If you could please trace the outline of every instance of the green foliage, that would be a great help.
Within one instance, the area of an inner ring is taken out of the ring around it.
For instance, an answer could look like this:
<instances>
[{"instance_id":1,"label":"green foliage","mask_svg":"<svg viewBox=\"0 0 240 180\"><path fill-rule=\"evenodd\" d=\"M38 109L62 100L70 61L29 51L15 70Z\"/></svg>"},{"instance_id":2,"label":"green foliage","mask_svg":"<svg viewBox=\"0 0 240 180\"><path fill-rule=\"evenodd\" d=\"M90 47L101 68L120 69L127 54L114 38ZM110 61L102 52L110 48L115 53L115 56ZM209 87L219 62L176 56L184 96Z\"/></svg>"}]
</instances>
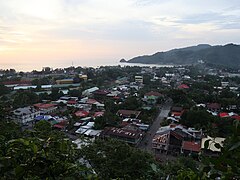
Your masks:
<instances>
[{"instance_id":1,"label":"green foliage","mask_svg":"<svg viewBox=\"0 0 240 180\"><path fill-rule=\"evenodd\" d=\"M203 129L208 130L211 126L214 121L215 118L210 114L207 111L203 110L192 110L184 112L181 118L180 123L187 126L188 127L195 127L197 129Z\"/></svg>"},{"instance_id":2,"label":"green foliage","mask_svg":"<svg viewBox=\"0 0 240 180\"><path fill-rule=\"evenodd\" d=\"M183 105L191 106L194 103L189 98L186 92L182 91L183 90L174 89L172 90L171 90L168 92L168 96L173 100L174 104Z\"/></svg>"},{"instance_id":3,"label":"green foliage","mask_svg":"<svg viewBox=\"0 0 240 180\"><path fill-rule=\"evenodd\" d=\"M52 88L52 90L50 96L52 100L58 100L61 96L65 95L61 92L60 93L58 88Z\"/></svg>"},{"instance_id":4,"label":"green foliage","mask_svg":"<svg viewBox=\"0 0 240 180\"><path fill-rule=\"evenodd\" d=\"M82 93L80 90L75 89L73 90L69 90L69 93L68 94L73 97L81 97Z\"/></svg>"},{"instance_id":5,"label":"green foliage","mask_svg":"<svg viewBox=\"0 0 240 180\"><path fill-rule=\"evenodd\" d=\"M81 157L79 153L74 144L64 136L61 132L49 130L49 125L45 122L39 122L36 126L34 131L30 131L26 132L22 136L19 130L15 129L16 125L7 123L2 123L0 127L2 127L2 125L6 126L6 130L1 131L0 139L1 143L0 164L0 173L1 179L64 179L68 178L73 179L87 179L87 176L92 174L91 170L87 168L82 164L78 163L78 159ZM18 131L20 134L16 134Z\"/></svg>"},{"instance_id":6,"label":"green foliage","mask_svg":"<svg viewBox=\"0 0 240 180\"><path fill-rule=\"evenodd\" d=\"M156 170L153 165L155 162L152 156L146 152L139 150L121 142L113 140L105 141L101 140L97 140L83 148L83 153L87 160L88 159L97 173L100 179L154 179L158 177L158 176L154 170Z\"/></svg>"},{"instance_id":7,"label":"green foliage","mask_svg":"<svg viewBox=\"0 0 240 180\"><path fill-rule=\"evenodd\" d=\"M119 106L119 109L136 110L137 110L141 108L142 106L142 101L136 97L130 96L132 97L128 97L124 102L124 103Z\"/></svg>"},{"instance_id":8,"label":"green foliage","mask_svg":"<svg viewBox=\"0 0 240 180\"><path fill-rule=\"evenodd\" d=\"M117 115L112 113L108 111L106 111L102 117L97 117L95 120L94 129L104 129L104 127L109 126L115 126L115 127L119 125L120 119Z\"/></svg>"},{"instance_id":9,"label":"green foliage","mask_svg":"<svg viewBox=\"0 0 240 180\"><path fill-rule=\"evenodd\" d=\"M232 132L225 141L224 146L221 148L219 144L215 145L216 148L221 149L221 152L218 158L212 157L203 157L203 161L204 165L202 168L202 174L206 174L212 179L219 177L222 179L239 179L240 177L240 168L239 164L240 158L240 132L239 121L236 121L234 125L233 127L232 125ZM206 144L207 148L209 144Z\"/></svg>"},{"instance_id":10,"label":"green foliage","mask_svg":"<svg viewBox=\"0 0 240 180\"><path fill-rule=\"evenodd\" d=\"M7 94L9 91L7 87L5 85L1 84L0 85L0 96Z\"/></svg>"},{"instance_id":11,"label":"green foliage","mask_svg":"<svg viewBox=\"0 0 240 180\"><path fill-rule=\"evenodd\" d=\"M163 166L161 167L164 175L162 176L166 177L169 176L173 179L184 179L186 176L186 179L188 179L187 177L190 177L198 174L198 165L196 161L189 157L179 157L177 160L168 162Z\"/></svg>"},{"instance_id":12,"label":"green foliage","mask_svg":"<svg viewBox=\"0 0 240 180\"><path fill-rule=\"evenodd\" d=\"M13 106L17 108L18 107L23 107L31 105L38 102L39 101L39 97L33 92L29 91L20 91L16 93L13 97Z\"/></svg>"},{"instance_id":13,"label":"green foliage","mask_svg":"<svg viewBox=\"0 0 240 180\"><path fill-rule=\"evenodd\" d=\"M51 84L51 80L50 77L42 77L44 78L36 79L32 80L32 84L35 85L39 86L42 85L46 85Z\"/></svg>"},{"instance_id":14,"label":"green foliage","mask_svg":"<svg viewBox=\"0 0 240 180\"><path fill-rule=\"evenodd\" d=\"M151 122L155 119L158 112L156 108L152 107L152 109L148 110L142 109L141 111L141 115L140 113L139 119L141 119L143 123L147 123L148 124L153 123Z\"/></svg>"},{"instance_id":15,"label":"green foliage","mask_svg":"<svg viewBox=\"0 0 240 180\"><path fill-rule=\"evenodd\" d=\"M236 121L232 128L232 132L225 141L222 148L217 142L215 145L216 148L221 149L221 154L217 157L210 157L203 154L199 165L195 164L189 163L190 161L186 159L180 163L172 163L165 165L163 170L166 175L170 175L174 179L186 179L190 180L207 179L227 179L225 180L232 179L240 179L240 168L239 164L240 158L240 132L239 121ZM205 141L204 148L206 149L210 146L209 141Z\"/></svg>"}]
</instances>

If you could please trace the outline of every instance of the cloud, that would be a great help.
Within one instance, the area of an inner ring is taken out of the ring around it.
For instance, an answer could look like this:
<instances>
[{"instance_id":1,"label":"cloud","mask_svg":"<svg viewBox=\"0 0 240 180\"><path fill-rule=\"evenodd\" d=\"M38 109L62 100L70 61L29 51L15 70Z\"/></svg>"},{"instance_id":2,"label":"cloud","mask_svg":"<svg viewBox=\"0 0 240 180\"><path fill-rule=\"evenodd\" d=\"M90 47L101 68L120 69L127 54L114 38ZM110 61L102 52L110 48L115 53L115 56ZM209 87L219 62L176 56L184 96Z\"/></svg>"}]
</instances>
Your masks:
<instances>
[{"instance_id":1,"label":"cloud","mask_svg":"<svg viewBox=\"0 0 240 180\"><path fill-rule=\"evenodd\" d=\"M119 0L29 0L8 0L6 1L0 1L0 49L1 47L0 59L25 59L26 63L35 57L48 60L55 59L62 60L77 57L92 60L98 57L105 59L117 58L119 56L131 57L139 54L170 49L176 47L191 45L201 43L225 43L231 41L237 43L240 41L238 37L240 17L240 0L232 0L231 3L227 0L204 0L200 1L184 0Z\"/></svg>"}]
</instances>

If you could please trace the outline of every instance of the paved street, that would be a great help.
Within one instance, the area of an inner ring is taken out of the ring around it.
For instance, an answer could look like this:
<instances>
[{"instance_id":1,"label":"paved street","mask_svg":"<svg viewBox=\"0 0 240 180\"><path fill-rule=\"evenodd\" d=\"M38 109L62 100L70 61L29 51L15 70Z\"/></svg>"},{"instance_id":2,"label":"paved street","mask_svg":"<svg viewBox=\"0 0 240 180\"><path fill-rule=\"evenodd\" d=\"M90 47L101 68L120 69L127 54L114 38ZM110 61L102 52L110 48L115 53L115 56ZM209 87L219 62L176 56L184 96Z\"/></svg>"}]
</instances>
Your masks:
<instances>
[{"instance_id":1,"label":"paved street","mask_svg":"<svg viewBox=\"0 0 240 180\"><path fill-rule=\"evenodd\" d=\"M155 120L151 126L149 130L144 138L138 146L140 148L146 150L150 152L152 152L152 140L155 134L160 127L160 124L164 117L167 117L171 107L172 103L169 99L168 101L165 102L159 110L160 112L158 116Z\"/></svg>"}]
</instances>

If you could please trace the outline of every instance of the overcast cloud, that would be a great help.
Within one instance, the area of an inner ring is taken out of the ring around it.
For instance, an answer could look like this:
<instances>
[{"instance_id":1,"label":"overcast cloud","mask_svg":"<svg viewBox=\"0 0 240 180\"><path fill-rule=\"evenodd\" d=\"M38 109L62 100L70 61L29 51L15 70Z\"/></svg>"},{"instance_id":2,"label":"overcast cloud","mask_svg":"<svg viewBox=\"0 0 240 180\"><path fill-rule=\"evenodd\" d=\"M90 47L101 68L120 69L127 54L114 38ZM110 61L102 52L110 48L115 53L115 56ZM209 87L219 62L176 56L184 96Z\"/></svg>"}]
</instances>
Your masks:
<instances>
[{"instance_id":1,"label":"overcast cloud","mask_svg":"<svg viewBox=\"0 0 240 180\"><path fill-rule=\"evenodd\" d=\"M199 44L200 43L219 44L234 43L239 44L240 40L239 32L240 28L240 0L203 0L199 1L189 0L101 0L8 0L4 1L0 1L0 65L22 64L35 64L34 61L42 61L38 66L46 66L48 62L51 66L57 66L57 63L67 65L71 59L79 59L78 66L85 61L99 62L104 60L111 61L117 61L122 58L129 58L144 54L149 54L173 48Z\"/></svg>"}]
</instances>

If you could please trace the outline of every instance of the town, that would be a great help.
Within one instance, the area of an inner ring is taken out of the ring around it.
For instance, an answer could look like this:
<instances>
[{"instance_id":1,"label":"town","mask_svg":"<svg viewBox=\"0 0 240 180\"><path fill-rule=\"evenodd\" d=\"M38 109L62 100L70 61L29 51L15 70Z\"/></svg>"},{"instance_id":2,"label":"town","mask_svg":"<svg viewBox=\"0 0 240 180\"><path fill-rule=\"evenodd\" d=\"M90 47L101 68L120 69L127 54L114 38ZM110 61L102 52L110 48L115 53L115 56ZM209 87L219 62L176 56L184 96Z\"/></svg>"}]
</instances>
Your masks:
<instances>
[{"instance_id":1,"label":"town","mask_svg":"<svg viewBox=\"0 0 240 180\"><path fill-rule=\"evenodd\" d=\"M103 179L116 178L130 178L117 173L116 167L107 169L100 166L99 161L103 161L104 157L97 159L96 154L101 152L101 147L110 149L114 147L123 148L119 143L136 150L140 159L140 153L145 153L153 159L150 163L152 173L147 172L150 179L158 177L180 177L185 172L178 169L186 170L188 174L198 170L202 163L201 159L207 157L210 165L214 160L214 170L210 170L205 174L206 178L211 173L217 177L221 175L220 170L228 172L229 177L235 177L240 168L236 164L239 160L239 137L240 107L239 95L240 91L240 71L224 67L216 66L199 61L198 64L182 66L160 67L116 66L103 66L96 68L73 67L53 69L45 66L42 71L22 72L17 72L13 69L0 70L0 87L1 145L6 144L1 149L1 159L14 151L9 149L9 141L21 137L15 133L10 136L8 134L16 129L26 137L30 137L39 130L38 136L42 139L46 138L45 145L51 141L50 131L55 132L73 146L76 151L83 151L85 158L81 158L81 164L92 170L81 175L92 174ZM1 176L6 178L10 167L15 167L6 163L0 163ZM15 172L21 171L21 178L26 172L20 166L15 168ZM226 148L231 149L231 154L224 155ZM134 179L138 179L137 173L133 169ZM190 162L195 164L191 170ZM39 151L36 144L34 151ZM114 159L114 154L107 157ZM112 165L106 160L105 164ZM142 178L147 179L145 173ZM33 141L29 140L26 146ZM104 146L104 142L110 144ZM233 162L227 162L233 158ZM24 165L24 159L20 160ZM238 128L235 133L234 128ZM109 154L114 153L109 150ZM133 177L130 172L129 176Z\"/></svg>"}]
</instances>

